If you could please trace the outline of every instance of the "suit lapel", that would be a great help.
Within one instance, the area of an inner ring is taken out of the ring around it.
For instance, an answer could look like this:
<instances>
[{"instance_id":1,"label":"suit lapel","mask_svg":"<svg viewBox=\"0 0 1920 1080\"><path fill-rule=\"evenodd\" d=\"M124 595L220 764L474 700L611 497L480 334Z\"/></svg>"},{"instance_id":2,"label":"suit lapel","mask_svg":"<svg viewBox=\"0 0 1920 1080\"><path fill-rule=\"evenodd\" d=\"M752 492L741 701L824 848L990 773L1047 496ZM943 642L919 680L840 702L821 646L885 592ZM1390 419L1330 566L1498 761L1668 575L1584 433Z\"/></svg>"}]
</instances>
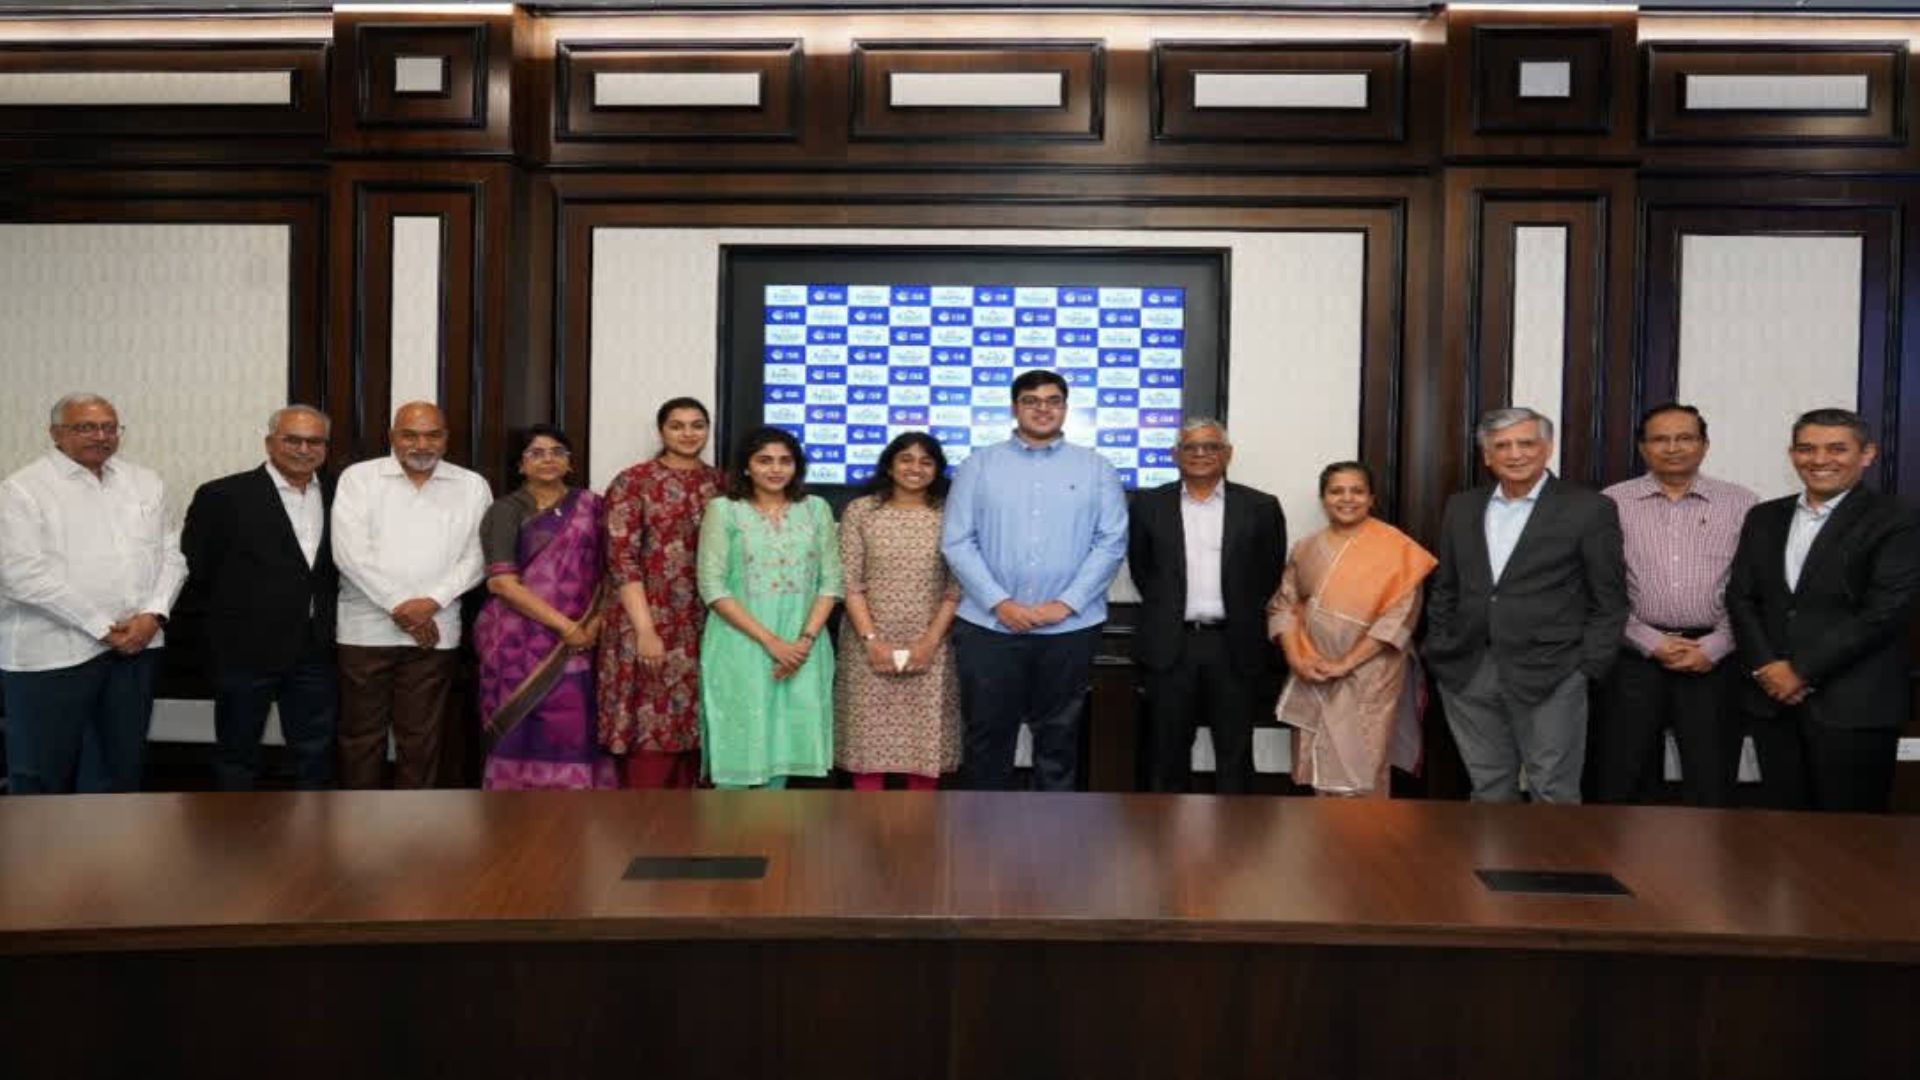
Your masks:
<instances>
[{"instance_id":1,"label":"suit lapel","mask_svg":"<svg viewBox=\"0 0 1920 1080\"><path fill-rule=\"evenodd\" d=\"M1557 484L1557 478L1548 476L1541 488L1534 506L1517 538L1504 570L1510 573L1529 551L1529 540L1562 509L1559 500L1554 497Z\"/></svg>"},{"instance_id":2,"label":"suit lapel","mask_svg":"<svg viewBox=\"0 0 1920 1080\"><path fill-rule=\"evenodd\" d=\"M1172 575L1177 601L1176 611L1184 613L1187 593L1184 524L1184 482L1176 482L1163 509L1168 533L1169 546L1172 556L1165 571Z\"/></svg>"},{"instance_id":3,"label":"suit lapel","mask_svg":"<svg viewBox=\"0 0 1920 1080\"><path fill-rule=\"evenodd\" d=\"M256 472L257 479L256 488L261 505L260 511L269 521L265 526L275 537L282 549L282 554L288 556L299 566L306 567L306 560L277 486L266 466L262 465Z\"/></svg>"},{"instance_id":4,"label":"suit lapel","mask_svg":"<svg viewBox=\"0 0 1920 1080\"><path fill-rule=\"evenodd\" d=\"M1864 489L1857 487L1832 512L1828 520L1821 528L1809 549L1794 591L1796 595L1832 555L1847 533L1870 508L1868 494ZM1789 507L1788 525L1790 530L1797 503Z\"/></svg>"},{"instance_id":5,"label":"suit lapel","mask_svg":"<svg viewBox=\"0 0 1920 1080\"><path fill-rule=\"evenodd\" d=\"M1467 535L1464 539L1463 553L1466 559L1465 565L1475 568L1477 573L1483 575L1489 583L1493 583L1490 553L1486 538L1486 515L1495 487L1476 489L1472 505L1473 513L1465 524Z\"/></svg>"}]
</instances>

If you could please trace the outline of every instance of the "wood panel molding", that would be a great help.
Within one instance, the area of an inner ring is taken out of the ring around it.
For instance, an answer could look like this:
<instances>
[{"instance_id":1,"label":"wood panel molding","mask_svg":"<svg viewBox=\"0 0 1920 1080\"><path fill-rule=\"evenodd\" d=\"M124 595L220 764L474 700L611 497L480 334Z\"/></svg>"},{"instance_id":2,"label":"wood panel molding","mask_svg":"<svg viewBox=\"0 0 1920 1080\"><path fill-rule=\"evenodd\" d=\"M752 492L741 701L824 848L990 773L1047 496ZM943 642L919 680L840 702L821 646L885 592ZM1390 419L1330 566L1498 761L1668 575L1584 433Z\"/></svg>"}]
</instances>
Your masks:
<instances>
[{"instance_id":1,"label":"wood panel molding","mask_svg":"<svg viewBox=\"0 0 1920 1080\"><path fill-rule=\"evenodd\" d=\"M1409 41L1276 41L1204 42L1156 41L1151 50L1152 137L1169 142L1397 143L1406 139ZM1197 88L1203 75L1281 74L1356 75L1365 79L1365 98L1362 107L1205 107L1197 101Z\"/></svg>"},{"instance_id":2,"label":"wood panel molding","mask_svg":"<svg viewBox=\"0 0 1920 1080\"><path fill-rule=\"evenodd\" d=\"M1920 246L1920 231L1912 222L1911 194L1895 184L1842 193L1825 184L1775 186L1765 202L1745 197L1770 186L1758 181L1708 194L1697 185L1677 184L1652 187L1645 208L1645 272L1642 282L1641 392L1633 407L1674 399L1679 384L1682 239L1688 234L1801 235L1854 235L1862 240L1858 407L1885 449L1873 468L1876 487L1897 492L1902 478L1920 476L1920 447L1901 435L1920 432L1920 403L1900 389L1920 376L1920 349L1912 319L1899 316L1915 286L1902 271L1902 254ZM1633 453L1629 438L1610 447L1612 453L1626 459Z\"/></svg>"},{"instance_id":3,"label":"wood panel molding","mask_svg":"<svg viewBox=\"0 0 1920 1080\"><path fill-rule=\"evenodd\" d=\"M1448 154L1458 157L1631 158L1636 148L1632 119L1638 103L1638 88L1624 75L1632 69L1638 15L1633 11L1543 11L1509 12L1477 9L1447 12ZM1523 83L1523 64L1563 65L1564 94Z\"/></svg>"},{"instance_id":4,"label":"wood panel molding","mask_svg":"<svg viewBox=\"0 0 1920 1080\"><path fill-rule=\"evenodd\" d=\"M852 141L963 142L1100 141L1104 134L1106 62L1104 44L1093 40L1021 41L923 41L855 40L849 56ZM1059 75L1059 104L1051 106L999 105L911 106L896 104L894 82L901 76L956 77L1022 74Z\"/></svg>"},{"instance_id":5,"label":"wood panel molding","mask_svg":"<svg viewBox=\"0 0 1920 1080\"><path fill-rule=\"evenodd\" d=\"M1645 97L1644 139L1650 144L1802 147L1809 146L1904 147L1908 140L1907 89L1908 48L1906 42L1662 42L1649 43L1644 49ZM1861 108L1702 108L1689 95L1689 79L1695 76L1748 78L1854 78L1865 82Z\"/></svg>"},{"instance_id":6,"label":"wood panel molding","mask_svg":"<svg viewBox=\"0 0 1920 1080\"><path fill-rule=\"evenodd\" d=\"M347 448L350 461L384 453L392 409L391 376L393 221L399 215L441 218L439 399L448 420L450 457L500 483L503 478L505 433L502 400L506 362L507 253L495 249L509 228L512 178L508 167L478 165L437 170L435 176L395 166L355 166L334 176L333 234L341 252L334 262L333 316L337 344L327 373L339 399L352 405L350 411L335 417L337 430L344 428L349 437L335 440L336 454Z\"/></svg>"},{"instance_id":7,"label":"wood panel molding","mask_svg":"<svg viewBox=\"0 0 1920 1080\"><path fill-rule=\"evenodd\" d=\"M331 144L334 150L350 153L424 154L444 156L509 153L513 147L512 62L516 15L466 16L448 13L399 14L346 11L335 14L335 61L332 76ZM443 76L439 91L407 92L397 86L397 61L402 58L441 60Z\"/></svg>"},{"instance_id":8,"label":"wood panel molding","mask_svg":"<svg viewBox=\"0 0 1920 1080\"><path fill-rule=\"evenodd\" d=\"M326 132L328 43L308 40L0 42L0 74L57 73L149 73L177 75L236 73L285 73L288 95L284 103L242 104L143 104L137 101L54 105L0 105L0 161L17 154L38 164L61 160L181 161L316 155Z\"/></svg>"},{"instance_id":9,"label":"wood panel molding","mask_svg":"<svg viewBox=\"0 0 1920 1080\"><path fill-rule=\"evenodd\" d=\"M797 141L804 109L804 50L799 39L756 41L693 40L596 42L564 41L555 46L555 141L592 141L663 140L693 142L729 142L747 140ZM597 100L596 79L627 74L664 76L681 75L753 76L757 84L756 101L750 105L661 104L620 106Z\"/></svg>"}]
</instances>

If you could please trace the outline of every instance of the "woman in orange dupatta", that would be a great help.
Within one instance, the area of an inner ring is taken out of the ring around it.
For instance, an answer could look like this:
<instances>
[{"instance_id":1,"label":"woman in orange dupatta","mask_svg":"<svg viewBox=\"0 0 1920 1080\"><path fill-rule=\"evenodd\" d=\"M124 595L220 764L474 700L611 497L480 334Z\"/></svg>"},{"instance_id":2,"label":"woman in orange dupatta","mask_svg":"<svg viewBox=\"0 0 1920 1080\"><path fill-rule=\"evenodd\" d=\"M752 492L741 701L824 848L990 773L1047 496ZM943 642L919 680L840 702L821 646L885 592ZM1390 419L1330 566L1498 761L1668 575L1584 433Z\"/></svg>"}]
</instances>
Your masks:
<instances>
[{"instance_id":1,"label":"woman in orange dupatta","mask_svg":"<svg viewBox=\"0 0 1920 1080\"><path fill-rule=\"evenodd\" d=\"M1275 710L1278 720L1295 728L1293 779L1325 795L1388 797L1390 765L1412 771L1418 766L1420 741L1415 701L1416 671L1408 648L1420 607L1420 584L1436 565L1436 559L1398 529L1372 518L1374 482L1370 468L1358 462L1338 462L1323 469L1318 486L1329 527L1298 542L1292 549L1279 590L1269 604L1269 634L1284 651L1292 674Z\"/></svg>"}]
</instances>

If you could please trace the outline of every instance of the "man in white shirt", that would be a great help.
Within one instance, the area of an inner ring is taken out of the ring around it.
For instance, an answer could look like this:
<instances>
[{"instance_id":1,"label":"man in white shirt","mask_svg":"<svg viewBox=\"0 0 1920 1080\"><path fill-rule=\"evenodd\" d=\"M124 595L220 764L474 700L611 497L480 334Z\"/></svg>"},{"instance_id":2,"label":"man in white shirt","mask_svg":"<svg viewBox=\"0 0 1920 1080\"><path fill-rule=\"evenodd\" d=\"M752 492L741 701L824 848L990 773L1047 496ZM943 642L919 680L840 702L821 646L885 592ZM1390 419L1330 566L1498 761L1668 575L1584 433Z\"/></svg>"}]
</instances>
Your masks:
<instances>
[{"instance_id":1,"label":"man in white shirt","mask_svg":"<svg viewBox=\"0 0 1920 1080\"><path fill-rule=\"evenodd\" d=\"M399 407L390 430L392 455L352 465L340 476L332 509L332 552L341 576L337 628L341 700L339 735L341 785L350 788L379 787L389 728L396 747L395 787L433 787L438 780L441 746L461 631L459 597L482 581L484 565L477 528L493 497L480 475L442 460L448 437L443 413L433 404L414 402Z\"/></svg>"},{"instance_id":2,"label":"man in white shirt","mask_svg":"<svg viewBox=\"0 0 1920 1080\"><path fill-rule=\"evenodd\" d=\"M54 404L49 430L55 447L0 483L0 671L4 671L9 784L15 794L132 791L140 786L164 624L186 576L176 531L167 523L162 482L155 472L116 457L122 430L114 405L97 395L75 393Z\"/></svg>"},{"instance_id":3,"label":"man in white shirt","mask_svg":"<svg viewBox=\"0 0 1920 1080\"><path fill-rule=\"evenodd\" d=\"M300 788L326 788L332 783L338 693L333 652L338 583L327 535L327 505L333 491L319 471L328 456L330 418L310 406L292 405L271 414L265 439L266 462L259 467L211 481L198 488L187 512L181 546L189 567L188 595L204 618L215 703L214 779L221 790L251 790L259 769L259 747L270 708L278 703L281 726Z\"/></svg>"}]
</instances>

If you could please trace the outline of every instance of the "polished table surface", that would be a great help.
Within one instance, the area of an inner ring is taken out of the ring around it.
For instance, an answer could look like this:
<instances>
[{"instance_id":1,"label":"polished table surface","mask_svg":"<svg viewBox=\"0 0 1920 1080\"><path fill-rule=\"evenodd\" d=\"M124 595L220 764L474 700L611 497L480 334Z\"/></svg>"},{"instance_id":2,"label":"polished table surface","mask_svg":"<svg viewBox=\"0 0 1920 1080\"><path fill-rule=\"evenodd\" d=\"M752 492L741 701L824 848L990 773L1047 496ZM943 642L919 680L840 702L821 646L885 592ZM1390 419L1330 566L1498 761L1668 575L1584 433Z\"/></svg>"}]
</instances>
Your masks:
<instances>
[{"instance_id":1,"label":"polished table surface","mask_svg":"<svg viewBox=\"0 0 1920 1080\"><path fill-rule=\"evenodd\" d=\"M1920 960L1920 819L1651 808L1516 806L1209 796L859 793L833 791L521 793L439 791L37 797L0 799L0 953L337 944L753 938L1220 942L1435 946L1813 958L1910 964ZM1476 868L1606 871L1634 892L1631 898L1494 894L1472 874ZM765 855L761 880L622 880L637 855Z\"/></svg>"}]
</instances>

